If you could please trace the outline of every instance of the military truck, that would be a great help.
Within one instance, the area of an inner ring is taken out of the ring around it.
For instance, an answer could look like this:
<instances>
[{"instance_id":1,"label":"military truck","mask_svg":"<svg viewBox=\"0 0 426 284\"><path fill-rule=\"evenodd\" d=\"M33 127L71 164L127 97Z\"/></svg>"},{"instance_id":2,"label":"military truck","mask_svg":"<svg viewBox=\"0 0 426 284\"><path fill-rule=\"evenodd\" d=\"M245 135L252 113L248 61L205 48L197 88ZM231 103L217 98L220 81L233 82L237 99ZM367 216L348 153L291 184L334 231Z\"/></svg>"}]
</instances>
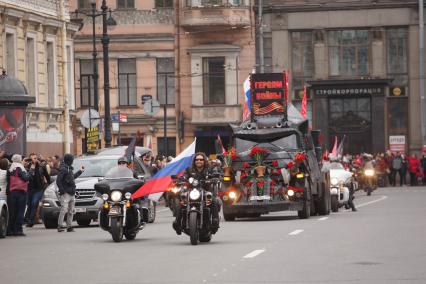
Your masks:
<instances>
[{"instance_id":1,"label":"military truck","mask_svg":"<svg viewBox=\"0 0 426 284\"><path fill-rule=\"evenodd\" d=\"M308 123L293 106L287 104L286 100L283 75L278 72L268 74L251 74L251 118L240 125L231 125L233 132L230 149L222 154L225 162L223 187L221 198L223 202L223 214L226 221L232 221L236 218L247 217L258 217L269 212L290 210L297 211L299 218L308 218L313 214L328 215L330 211L330 196L327 174L322 172L320 161L322 157L320 141L320 131L310 130Z\"/></svg>"}]
</instances>

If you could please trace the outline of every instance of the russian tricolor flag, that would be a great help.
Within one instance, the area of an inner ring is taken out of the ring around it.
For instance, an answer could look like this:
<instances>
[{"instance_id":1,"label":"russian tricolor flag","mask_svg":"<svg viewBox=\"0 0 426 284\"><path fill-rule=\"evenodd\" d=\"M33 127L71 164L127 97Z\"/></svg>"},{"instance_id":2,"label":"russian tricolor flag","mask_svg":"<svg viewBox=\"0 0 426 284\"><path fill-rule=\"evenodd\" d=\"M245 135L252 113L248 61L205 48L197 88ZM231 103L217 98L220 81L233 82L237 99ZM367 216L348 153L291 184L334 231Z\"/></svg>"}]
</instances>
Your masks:
<instances>
[{"instance_id":1,"label":"russian tricolor flag","mask_svg":"<svg viewBox=\"0 0 426 284\"><path fill-rule=\"evenodd\" d=\"M139 198L151 194L163 192L167 191L168 187L172 182L171 175L178 175L191 165L195 154L196 139L195 141L191 144L183 151L168 164L162 169L158 172L142 186L132 195L132 199Z\"/></svg>"},{"instance_id":2,"label":"russian tricolor flag","mask_svg":"<svg viewBox=\"0 0 426 284\"><path fill-rule=\"evenodd\" d=\"M245 100L243 108L243 121L245 121L249 119L250 118L251 110L250 90L250 77L249 75L245 81L244 80L243 87L245 96Z\"/></svg>"}]
</instances>

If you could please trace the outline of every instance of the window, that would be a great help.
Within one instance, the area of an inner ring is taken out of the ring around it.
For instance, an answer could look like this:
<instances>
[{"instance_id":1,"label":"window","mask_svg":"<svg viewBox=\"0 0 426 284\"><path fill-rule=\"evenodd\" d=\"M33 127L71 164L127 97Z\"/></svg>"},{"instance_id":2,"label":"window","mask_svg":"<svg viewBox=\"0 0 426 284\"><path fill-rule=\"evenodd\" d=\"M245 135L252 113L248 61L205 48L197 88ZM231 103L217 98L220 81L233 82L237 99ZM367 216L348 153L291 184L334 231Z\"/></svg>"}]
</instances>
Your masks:
<instances>
[{"instance_id":1,"label":"window","mask_svg":"<svg viewBox=\"0 0 426 284\"><path fill-rule=\"evenodd\" d=\"M28 37L27 36L26 43L26 61L25 59L26 65L26 85L29 95L35 97L37 93L36 91L37 87L36 80L37 75L36 68L36 59L35 42L34 38Z\"/></svg>"},{"instance_id":2,"label":"window","mask_svg":"<svg viewBox=\"0 0 426 284\"><path fill-rule=\"evenodd\" d=\"M91 7L91 1L89 0L78 0L78 9L90 9Z\"/></svg>"},{"instance_id":3,"label":"window","mask_svg":"<svg viewBox=\"0 0 426 284\"><path fill-rule=\"evenodd\" d=\"M135 1L133 0L117 0L117 8L120 9L134 9L135 7Z\"/></svg>"},{"instance_id":4,"label":"window","mask_svg":"<svg viewBox=\"0 0 426 284\"><path fill-rule=\"evenodd\" d=\"M225 62L225 57L211 57L209 58L203 58L203 92L204 104L225 104L225 72L224 68Z\"/></svg>"},{"instance_id":5,"label":"window","mask_svg":"<svg viewBox=\"0 0 426 284\"><path fill-rule=\"evenodd\" d=\"M392 85L397 86L403 87L408 85L407 56L407 28L397 28L395 29L386 29L386 36L387 62L387 66L388 78L393 78Z\"/></svg>"},{"instance_id":6,"label":"window","mask_svg":"<svg viewBox=\"0 0 426 284\"><path fill-rule=\"evenodd\" d=\"M80 60L80 97L81 107L90 107L88 106L94 107L95 103L94 85L93 74L93 60Z\"/></svg>"},{"instance_id":7,"label":"window","mask_svg":"<svg viewBox=\"0 0 426 284\"><path fill-rule=\"evenodd\" d=\"M173 0L155 0L155 7L158 8L172 8L173 6Z\"/></svg>"},{"instance_id":8,"label":"window","mask_svg":"<svg viewBox=\"0 0 426 284\"><path fill-rule=\"evenodd\" d=\"M119 93L119 106L136 106L137 94L137 89L136 66L136 59L118 59L118 72L119 72L118 76L119 82L118 81Z\"/></svg>"},{"instance_id":9,"label":"window","mask_svg":"<svg viewBox=\"0 0 426 284\"><path fill-rule=\"evenodd\" d=\"M174 137L167 137L167 143L168 147L167 156L171 156L175 157L176 153L176 138ZM164 137L158 137L157 140L157 151L159 155L166 155L164 145L165 145L164 141Z\"/></svg>"},{"instance_id":10,"label":"window","mask_svg":"<svg viewBox=\"0 0 426 284\"><path fill-rule=\"evenodd\" d=\"M46 79L47 77L47 105L50 109L55 107L55 92L56 88L55 77L56 79L55 72L55 61L54 42L52 41L47 41L46 44L47 74Z\"/></svg>"},{"instance_id":11,"label":"window","mask_svg":"<svg viewBox=\"0 0 426 284\"><path fill-rule=\"evenodd\" d=\"M314 74L314 64L313 41L313 33L310 31L303 32L291 32L292 54L293 89L296 91L302 90L307 80L311 79Z\"/></svg>"},{"instance_id":12,"label":"window","mask_svg":"<svg viewBox=\"0 0 426 284\"><path fill-rule=\"evenodd\" d=\"M166 96L166 89L165 87L167 82L167 105L175 105L175 89L174 66L174 58L157 58L157 99L159 100L160 104L164 105Z\"/></svg>"},{"instance_id":13,"label":"window","mask_svg":"<svg viewBox=\"0 0 426 284\"><path fill-rule=\"evenodd\" d=\"M369 30L342 30L340 31L330 31L328 35L330 69L330 76L345 76L349 77L358 76L364 76L369 74Z\"/></svg>"},{"instance_id":14,"label":"window","mask_svg":"<svg viewBox=\"0 0 426 284\"><path fill-rule=\"evenodd\" d=\"M389 134L400 134L402 133L406 135L408 127L408 98L388 98L388 116Z\"/></svg>"},{"instance_id":15,"label":"window","mask_svg":"<svg viewBox=\"0 0 426 284\"><path fill-rule=\"evenodd\" d=\"M12 33L6 33L6 71L7 75L14 76L16 77L16 60L15 35Z\"/></svg>"}]
</instances>

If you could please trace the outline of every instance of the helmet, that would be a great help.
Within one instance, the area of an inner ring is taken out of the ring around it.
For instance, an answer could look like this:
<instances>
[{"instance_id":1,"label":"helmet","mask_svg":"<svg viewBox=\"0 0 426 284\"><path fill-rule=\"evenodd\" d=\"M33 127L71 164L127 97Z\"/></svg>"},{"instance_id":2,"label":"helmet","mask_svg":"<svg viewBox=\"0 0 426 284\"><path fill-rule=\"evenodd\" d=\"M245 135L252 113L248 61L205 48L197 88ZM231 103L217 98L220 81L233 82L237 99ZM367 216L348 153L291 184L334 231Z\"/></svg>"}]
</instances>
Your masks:
<instances>
[{"instance_id":1,"label":"helmet","mask_svg":"<svg viewBox=\"0 0 426 284\"><path fill-rule=\"evenodd\" d=\"M128 157L123 157L125 156L121 157L118 159L118 164L124 163L129 164L130 163L128 159L126 158Z\"/></svg>"}]
</instances>

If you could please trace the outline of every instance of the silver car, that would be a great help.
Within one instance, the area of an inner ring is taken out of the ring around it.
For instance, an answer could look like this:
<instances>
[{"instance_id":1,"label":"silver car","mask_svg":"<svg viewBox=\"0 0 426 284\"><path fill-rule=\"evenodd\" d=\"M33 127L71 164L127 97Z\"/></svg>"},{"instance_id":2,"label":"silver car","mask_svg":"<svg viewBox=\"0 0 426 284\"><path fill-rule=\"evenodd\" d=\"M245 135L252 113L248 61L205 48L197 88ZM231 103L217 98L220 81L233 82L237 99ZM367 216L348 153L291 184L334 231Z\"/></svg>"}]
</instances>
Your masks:
<instances>
[{"instance_id":1,"label":"silver car","mask_svg":"<svg viewBox=\"0 0 426 284\"><path fill-rule=\"evenodd\" d=\"M83 164L85 171L75 180L76 184L76 199L74 220L81 226L89 226L92 220L97 220L99 211L102 206L103 202L100 195L94 190L94 185L100 181L105 175L108 170L116 166L119 158L123 156L124 151L126 147L116 147L99 153L93 156L85 156L74 159L73 168L77 171ZM58 188L56 182L52 182L45 190L42 201L41 215L45 226L48 229L57 227L57 222L60 210L60 203L58 197ZM146 180L151 177L149 170L143 163L141 157L145 151L137 151L141 147L137 147L134 159L135 171L138 177ZM155 221L156 211L156 205L153 201L146 199L146 205L149 209L149 222L152 223ZM123 148L123 151L118 151L117 148Z\"/></svg>"}]
</instances>

